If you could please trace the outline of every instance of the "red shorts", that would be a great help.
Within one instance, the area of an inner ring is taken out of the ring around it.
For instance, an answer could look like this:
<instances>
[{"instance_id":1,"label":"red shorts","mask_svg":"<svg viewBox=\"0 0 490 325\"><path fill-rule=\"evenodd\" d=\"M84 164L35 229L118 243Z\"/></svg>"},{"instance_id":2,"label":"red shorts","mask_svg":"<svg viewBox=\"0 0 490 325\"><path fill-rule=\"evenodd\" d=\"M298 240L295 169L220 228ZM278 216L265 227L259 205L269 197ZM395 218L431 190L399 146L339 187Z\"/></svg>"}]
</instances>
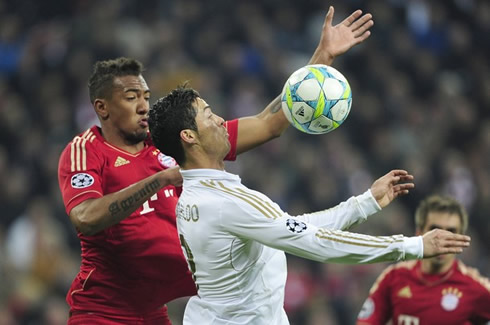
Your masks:
<instances>
[{"instance_id":1,"label":"red shorts","mask_svg":"<svg viewBox=\"0 0 490 325\"><path fill-rule=\"evenodd\" d=\"M155 313L147 316L137 317L133 317L97 315L92 313L80 312L70 312L70 317L69 317L67 325L118 325L124 324L139 325L172 325L168 315L166 306Z\"/></svg>"}]
</instances>

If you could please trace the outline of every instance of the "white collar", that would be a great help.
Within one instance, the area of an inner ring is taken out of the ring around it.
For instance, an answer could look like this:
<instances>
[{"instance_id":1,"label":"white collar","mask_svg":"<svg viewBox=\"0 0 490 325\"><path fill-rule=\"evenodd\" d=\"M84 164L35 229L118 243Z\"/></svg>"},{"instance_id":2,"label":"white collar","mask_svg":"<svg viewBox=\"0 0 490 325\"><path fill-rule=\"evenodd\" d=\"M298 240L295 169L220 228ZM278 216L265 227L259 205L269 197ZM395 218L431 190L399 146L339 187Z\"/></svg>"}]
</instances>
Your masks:
<instances>
[{"instance_id":1,"label":"white collar","mask_svg":"<svg viewBox=\"0 0 490 325\"><path fill-rule=\"evenodd\" d=\"M239 176L234 174L229 173L223 170L213 169L206 169L190 169L186 170L180 169L183 179L188 181L195 180L209 179L218 180L229 180L236 181L240 182L241 180Z\"/></svg>"}]
</instances>

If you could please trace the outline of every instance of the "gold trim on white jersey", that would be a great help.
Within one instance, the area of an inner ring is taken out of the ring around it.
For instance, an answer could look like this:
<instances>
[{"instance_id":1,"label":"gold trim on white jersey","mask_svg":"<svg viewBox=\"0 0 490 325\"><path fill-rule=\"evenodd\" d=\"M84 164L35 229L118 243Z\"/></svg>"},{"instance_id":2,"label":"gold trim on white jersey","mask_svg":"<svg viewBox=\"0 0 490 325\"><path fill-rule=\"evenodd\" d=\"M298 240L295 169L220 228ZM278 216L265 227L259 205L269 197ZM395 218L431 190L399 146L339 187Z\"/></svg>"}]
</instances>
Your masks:
<instances>
[{"instance_id":1,"label":"gold trim on white jersey","mask_svg":"<svg viewBox=\"0 0 490 325\"><path fill-rule=\"evenodd\" d=\"M262 213L265 217L269 218L276 219L281 216L281 213L276 210L271 206L269 202L265 201L259 197L252 193L247 192L241 189L233 190L235 189L228 188L222 183L218 181L219 187L212 181L200 181L201 184L209 188L215 189L222 192L229 194L238 198L244 201Z\"/></svg>"}]
</instances>

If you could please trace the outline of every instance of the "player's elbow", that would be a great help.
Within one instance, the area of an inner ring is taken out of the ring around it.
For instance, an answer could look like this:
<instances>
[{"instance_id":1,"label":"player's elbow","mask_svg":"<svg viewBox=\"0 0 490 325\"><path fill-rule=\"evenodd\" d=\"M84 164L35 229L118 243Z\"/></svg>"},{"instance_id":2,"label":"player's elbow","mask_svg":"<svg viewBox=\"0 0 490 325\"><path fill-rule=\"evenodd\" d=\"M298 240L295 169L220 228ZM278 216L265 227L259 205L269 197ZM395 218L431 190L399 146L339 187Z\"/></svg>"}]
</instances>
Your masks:
<instances>
[{"instance_id":1,"label":"player's elbow","mask_svg":"<svg viewBox=\"0 0 490 325\"><path fill-rule=\"evenodd\" d=\"M85 202L75 207L74 207L70 213L70 219L72 223L79 232L86 236L90 236L95 234L100 231L98 222L96 217L89 211L87 202Z\"/></svg>"},{"instance_id":2,"label":"player's elbow","mask_svg":"<svg viewBox=\"0 0 490 325\"><path fill-rule=\"evenodd\" d=\"M86 216L82 214L80 214L75 217L71 217L71 219L72 223L79 232L86 236L91 236L95 234L99 231L96 223L92 220Z\"/></svg>"},{"instance_id":3,"label":"player's elbow","mask_svg":"<svg viewBox=\"0 0 490 325\"><path fill-rule=\"evenodd\" d=\"M85 218L81 218L76 222L75 226L79 232L86 236L91 236L96 234L99 230L96 224L93 222Z\"/></svg>"}]
</instances>

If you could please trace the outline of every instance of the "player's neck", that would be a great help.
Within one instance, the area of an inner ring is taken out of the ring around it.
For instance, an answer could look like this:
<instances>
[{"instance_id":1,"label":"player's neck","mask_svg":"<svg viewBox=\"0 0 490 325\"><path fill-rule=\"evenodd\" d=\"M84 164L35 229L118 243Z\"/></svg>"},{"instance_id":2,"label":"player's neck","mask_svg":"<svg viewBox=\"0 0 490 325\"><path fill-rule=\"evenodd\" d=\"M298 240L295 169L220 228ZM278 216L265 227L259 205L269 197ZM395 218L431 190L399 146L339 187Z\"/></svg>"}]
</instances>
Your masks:
<instances>
[{"instance_id":1,"label":"player's neck","mask_svg":"<svg viewBox=\"0 0 490 325\"><path fill-rule=\"evenodd\" d=\"M223 160L214 159L206 155L192 155L186 157L186 162L180 166L183 170L191 169L211 169L224 170L224 164Z\"/></svg>"},{"instance_id":2,"label":"player's neck","mask_svg":"<svg viewBox=\"0 0 490 325\"><path fill-rule=\"evenodd\" d=\"M445 273L452 267L454 260L455 259L451 259L446 262L441 264L437 263L435 263L429 259L425 259L421 261L421 269L422 273L427 274L441 274Z\"/></svg>"},{"instance_id":3,"label":"player's neck","mask_svg":"<svg viewBox=\"0 0 490 325\"><path fill-rule=\"evenodd\" d=\"M101 132L102 136L106 142L110 143L109 144L127 152L131 154L136 154L142 150L143 150L145 146L145 142L141 141L137 143L129 143L122 137L112 132L108 132L102 128L101 127Z\"/></svg>"}]
</instances>

